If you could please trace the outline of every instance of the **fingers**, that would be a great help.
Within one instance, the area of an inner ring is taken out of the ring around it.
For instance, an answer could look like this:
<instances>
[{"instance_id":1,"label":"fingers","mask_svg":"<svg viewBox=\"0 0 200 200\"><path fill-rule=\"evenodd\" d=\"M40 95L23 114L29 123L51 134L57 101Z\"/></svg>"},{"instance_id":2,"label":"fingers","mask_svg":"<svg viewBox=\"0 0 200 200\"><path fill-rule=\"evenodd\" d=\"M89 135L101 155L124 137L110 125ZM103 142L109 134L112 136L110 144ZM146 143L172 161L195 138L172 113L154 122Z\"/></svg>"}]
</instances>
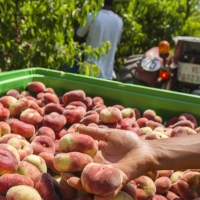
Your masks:
<instances>
[{"instance_id":1,"label":"fingers","mask_svg":"<svg viewBox=\"0 0 200 200\"><path fill-rule=\"evenodd\" d=\"M69 185L78 190L80 190L85 191L81 183L81 182L80 178L76 177L72 177L68 179L67 182Z\"/></svg>"},{"instance_id":2,"label":"fingers","mask_svg":"<svg viewBox=\"0 0 200 200\"><path fill-rule=\"evenodd\" d=\"M90 127L84 125L80 125L78 128L78 132L81 134L85 134L91 136L93 139L98 140L105 141L109 134L109 130L107 131L106 129L102 129L98 128Z\"/></svg>"}]
</instances>

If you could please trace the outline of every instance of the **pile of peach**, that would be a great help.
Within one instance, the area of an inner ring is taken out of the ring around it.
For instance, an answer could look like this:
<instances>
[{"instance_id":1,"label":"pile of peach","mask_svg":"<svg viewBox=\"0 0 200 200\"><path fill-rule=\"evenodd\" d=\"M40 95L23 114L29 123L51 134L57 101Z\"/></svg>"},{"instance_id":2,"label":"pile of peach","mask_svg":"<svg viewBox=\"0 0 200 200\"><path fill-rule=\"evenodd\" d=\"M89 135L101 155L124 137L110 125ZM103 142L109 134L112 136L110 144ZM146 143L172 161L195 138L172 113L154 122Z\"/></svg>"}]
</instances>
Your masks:
<instances>
[{"instance_id":1,"label":"pile of peach","mask_svg":"<svg viewBox=\"0 0 200 200\"><path fill-rule=\"evenodd\" d=\"M99 96L92 97L87 95L83 90L77 90L67 91L62 96L58 96L53 88L46 87L42 82L36 81L32 81L27 86L27 90L21 91L12 89L0 97L0 200L92 200L94 195L108 195L120 186L122 179L118 170L108 165L104 165L94 162L94 157L99 149L98 142L89 136L80 134L76 131L79 124L104 128L113 128L126 130L130 130L139 137L146 140L159 139L199 133L199 129L196 118L188 113L183 113L168 120L167 125L162 121L162 117L157 115L155 111L149 108L142 112L136 108L127 108L121 105L106 106L103 99ZM151 171L133 180L127 184L113 200L185 200L200 199L200 169L193 170L189 169L185 170L165 170ZM73 176L79 176L85 191L74 189L67 182L68 178Z\"/></svg>"}]
</instances>

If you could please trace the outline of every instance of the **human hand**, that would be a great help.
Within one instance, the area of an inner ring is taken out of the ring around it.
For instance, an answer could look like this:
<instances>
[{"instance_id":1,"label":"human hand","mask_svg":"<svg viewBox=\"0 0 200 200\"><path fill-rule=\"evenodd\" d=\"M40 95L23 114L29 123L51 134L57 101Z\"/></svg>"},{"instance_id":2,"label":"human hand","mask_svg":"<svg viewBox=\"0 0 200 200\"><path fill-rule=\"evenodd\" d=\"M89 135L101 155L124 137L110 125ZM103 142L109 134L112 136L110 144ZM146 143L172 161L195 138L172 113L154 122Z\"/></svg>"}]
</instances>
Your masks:
<instances>
[{"instance_id":1,"label":"human hand","mask_svg":"<svg viewBox=\"0 0 200 200\"><path fill-rule=\"evenodd\" d=\"M97 154L94 158L95 162L103 164L108 164L120 170L123 179L121 187L111 194L107 196L101 197L96 195L94 198L96 200L111 200L128 182L139 176L144 174L149 171L149 167L152 162L151 158L153 158L149 152L151 152L150 146L136 134L134 132L116 129L95 128L82 125L78 128L79 133L88 135L99 142L99 150ZM81 180L77 177L73 177L68 180L68 184L69 184L79 190L84 190L81 184Z\"/></svg>"}]
</instances>

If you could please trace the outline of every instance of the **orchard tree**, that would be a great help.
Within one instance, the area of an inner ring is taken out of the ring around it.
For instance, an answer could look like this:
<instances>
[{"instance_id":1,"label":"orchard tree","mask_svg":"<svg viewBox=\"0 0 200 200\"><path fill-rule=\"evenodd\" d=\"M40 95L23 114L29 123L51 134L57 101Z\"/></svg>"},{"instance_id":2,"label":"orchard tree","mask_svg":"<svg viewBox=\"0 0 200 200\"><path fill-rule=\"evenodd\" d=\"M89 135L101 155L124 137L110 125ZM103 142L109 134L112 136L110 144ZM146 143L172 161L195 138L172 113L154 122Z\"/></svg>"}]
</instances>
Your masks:
<instances>
[{"instance_id":1,"label":"orchard tree","mask_svg":"<svg viewBox=\"0 0 200 200\"><path fill-rule=\"evenodd\" d=\"M102 6L103 0L98 1L90 0L45 0L41 1L37 0L0 0L0 67L3 71L34 67L40 67L60 70L60 66L66 64L73 67L74 62L78 62L82 73L88 75L90 74L94 76L98 72L98 68L94 64L90 63L84 62L83 57L87 54L97 57L101 56L109 50L110 46L109 41L102 44L102 46L96 49L87 46L83 43L76 42L74 38L76 28L85 23L88 12L96 13ZM117 49L115 65L117 70L123 67L123 61L127 56L138 53L142 53L151 47L157 45L160 40L166 39L173 45L173 36L181 35L200 36L200 12L199 14L200 6L198 0L182 0L178 1L170 0L114 0L114 11L122 17L124 22L124 27L121 41Z\"/></svg>"}]
</instances>

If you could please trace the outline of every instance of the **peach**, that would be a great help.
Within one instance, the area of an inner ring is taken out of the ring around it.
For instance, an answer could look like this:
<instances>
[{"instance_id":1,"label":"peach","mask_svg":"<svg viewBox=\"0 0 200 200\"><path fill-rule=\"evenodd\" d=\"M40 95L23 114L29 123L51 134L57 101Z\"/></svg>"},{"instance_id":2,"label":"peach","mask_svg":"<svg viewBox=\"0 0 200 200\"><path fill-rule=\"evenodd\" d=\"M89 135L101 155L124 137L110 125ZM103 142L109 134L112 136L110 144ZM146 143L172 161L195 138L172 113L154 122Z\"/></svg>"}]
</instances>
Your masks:
<instances>
[{"instance_id":1,"label":"peach","mask_svg":"<svg viewBox=\"0 0 200 200\"><path fill-rule=\"evenodd\" d=\"M63 108L60 104L54 103L49 103L45 106L44 107L44 114L46 115L51 113L52 112L56 112L60 114L62 114L64 110L64 106Z\"/></svg>"},{"instance_id":2,"label":"peach","mask_svg":"<svg viewBox=\"0 0 200 200\"><path fill-rule=\"evenodd\" d=\"M59 147L59 143L60 141L61 140L57 139L55 141L54 139L55 149L55 154L61 152Z\"/></svg>"},{"instance_id":3,"label":"peach","mask_svg":"<svg viewBox=\"0 0 200 200\"><path fill-rule=\"evenodd\" d=\"M37 127L38 126L40 125L43 119L43 118L37 110L30 108L28 108L23 111L21 113L19 117L20 121L30 124L31 124Z\"/></svg>"},{"instance_id":4,"label":"peach","mask_svg":"<svg viewBox=\"0 0 200 200\"><path fill-rule=\"evenodd\" d=\"M154 119L156 116L156 112L154 110L150 109L146 109L143 113L142 117L144 117L148 119L149 120L154 120Z\"/></svg>"},{"instance_id":5,"label":"peach","mask_svg":"<svg viewBox=\"0 0 200 200\"><path fill-rule=\"evenodd\" d=\"M198 124L197 120L192 114L188 113L183 113L178 117L180 117L184 116L187 120L191 121L194 125L194 128L197 128Z\"/></svg>"},{"instance_id":6,"label":"peach","mask_svg":"<svg viewBox=\"0 0 200 200\"><path fill-rule=\"evenodd\" d=\"M20 160L20 156L16 148L13 146L7 143L2 143L1 145L0 143L0 147L3 148L7 149L8 150L12 153L13 153L16 158L19 164Z\"/></svg>"},{"instance_id":7,"label":"peach","mask_svg":"<svg viewBox=\"0 0 200 200\"><path fill-rule=\"evenodd\" d=\"M70 177L74 177L75 175L71 173L67 172L63 172L62 174L61 172L60 188L61 192L63 196L63 200L69 200L74 199L77 195L78 192L77 189L76 189L68 184L67 181Z\"/></svg>"},{"instance_id":8,"label":"peach","mask_svg":"<svg viewBox=\"0 0 200 200\"><path fill-rule=\"evenodd\" d=\"M17 174L5 174L1 176L0 177L0 194L6 195L7 191L12 187L18 185L27 185L33 187L34 187L34 182L28 177L23 175Z\"/></svg>"},{"instance_id":9,"label":"peach","mask_svg":"<svg viewBox=\"0 0 200 200\"><path fill-rule=\"evenodd\" d=\"M54 158L54 154L53 153L45 152L41 152L38 156L42 157L44 159L47 166L47 169L54 173L55 174L60 174L60 172L55 169L53 162Z\"/></svg>"},{"instance_id":10,"label":"peach","mask_svg":"<svg viewBox=\"0 0 200 200\"><path fill-rule=\"evenodd\" d=\"M170 117L172 118L168 119L166 127L169 127L173 125L179 121L178 117L177 116L173 116L175 117Z\"/></svg>"},{"instance_id":11,"label":"peach","mask_svg":"<svg viewBox=\"0 0 200 200\"><path fill-rule=\"evenodd\" d=\"M6 134L11 133L11 129L9 124L8 123L4 121L0 121L1 135L2 136Z\"/></svg>"},{"instance_id":12,"label":"peach","mask_svg":"<svg viewBox=\"0 0 200 200\"><path fill-rule=\"evenodd\" d=\"M200 183L200 173L198 172L192 172L192 171L184 174L177 182L177 188L180 195L184 200L189 200L194 199L198 197L200 197L200 189L199 191Z\"/></svg>"},{"instance_id":13,"label":"peach","mask_svg":"<svg viewBox=\"0 0 200 200\"><path fill-rule=\"evenodd\" d=\"M124 106L119 104L115 104L114 106L113 104L113 107L117 107L118 109L123 110L125 107Z\"/></svg>"},{"instance_id":14,"label":"peach","mask_svg":"<svg viewBox=\"0 0 200 200\"><path fill-rule=\"evenodd\" d=\"M73 199L75 200L92 200L92 197L88 196L90 195L84 194L80 196L80 195L77 197ZM66 200L65 198L64 200Z\"/></svg>"},{"instance_id":15,"label":"peach","mask_svg":"<svg viewBox=\"0 0 200 200\"><path fill-rule=\"evenodd\" d=\"M3 120L1 121L8 119L10 117L10 113L9 109L2 107L4 108L0 108L0 120Z\"/></svg>"},{"instance_id":16,"label":"peach","mask_svg":"<svg viewBox=\"0 0 200 200\"><path fill-rule=\"evenodd\" d=\"M92 110L93 110L100 114L101 111L107 107L108 106L101 104L103 105L98 105L94 106Z\"/></svg>"},{"instance_id":17,"label":"peach","mask_svg":"<svg viewBox=\"0 0 200 200\"><path fill-rule=\"evenodd\" d=\"M158 176L159 172L156 170L152 171L148 171L145 175L149 177L154 181L158 178Z\"/></svg>"},{"instance_id":18,"label":"peach","mask_svg":"<svg viewBox=\"0 0 200 200\"><path fill-rule=\"evenodd\" d=\"M78 90L73 90L69 91L64 94L63 93L62 100L62 101L65 106L69 104L70 102L75 101L83 101L85 99L86 95L84 91L82 90L76 89Z\"/></svg>"},{"instance_id":19,"label":"peach","mask_svg":"<svg viewBox=\"0 0 200 200\"><path fill-rule=\"evenodd\" d=\"M122 183L122 177L121 173L118 169L113 167L110 165L105 165L97 163L88 163L84 168L81 174L81 182L84 189L89 193L95 194L97 195L104 196L108 195L112 193L120 187Z\"/></svg>"},{"instance_id":20,"label":"peach","mask_svg":"<svg viewBox=\"0 0 200 200\"><path fill-rule=\"evenodd\" d=\"M60 140L63 136L67 134L68 132L67 128L63 127L65 128L60 129L59 131L55 131L55 139Z\"/></svg>"},{"instance_id":21,"label":"peach","mask_svg":"<svg viewBox=\"0 0 200 200\"><path fill-rule=\"evenodd\" d=\"M137 200L145 200L153 198L153 196L156 192L156 187L154 181L150 178L147 176L143 175L135 179L134 180L134 181L136 185L136 194Z\"/></svg>"},{"instance_id":22,"label":"peach","mask_svg":"<svg viewBox=\"0 0 200 200\"><path fill-rule=\"evenodd\" d=\"M156 194L163 194L167 192L171 187L171 181L169 177L163 177L165 176L157 178L154 182L156 187Z\"/></svg>"},{"instance_id":23,"label":"peach","mask_svg":"<svg viewBox=\"0 0 200 200\"><path fill-rule=\"evenodd\" d=\"M169 177L173 174L174 170L157 170L158 172L158 177L164 177L162 176L166 177Z\"/></svg>"},{"instance_id":24,"label":"peach","mask_svg":"<svg viewBox=\"0 0 200 200\"><path fill-rule=\"evenodd\" d=\"M141 131L139 126L135 120L136 119L126 117L125 119L125 117L121 120L120 125L120 129L133 131L134 132L139 136L141 135Z\"/></svg>"},{"instance_id":25,"label":"peach","mask_svg":"<svg viewBox=\"0 0 200 200\"><path fill-rule=\"evenodd\" d=\"M99 117L99 113L93 110L89 111L87 111L87 112L84 116L80 121L80 124L83 124L87 126L88 125L91 123L93 123L98 124L100 119Z\"/></svg>"},{"instance_id":26,"label":"peach","mask_svg":"<svg viewBox=\"0 0 200 200\"><path fill-rule=\"evenodd\" d=\"M158 131L152 130L150 131L149 131L146 133L145 138L146 140L157 139L169 138L166 134Z\"/></svg>"},{"instance_id":27,"label":"peach","mask_svg":"<svg viewBox=\"0 0 200 200\"><path fill-rule=\"evenodd\" d=\"M34 188L30 186L24 185L16 185L18 186L14 186L9 189L6 194L6 200L20 200L24 199L29 200L42 200L42 199L38 191Z\"/></svg>"},{"instance_id":28,"label":"peach","mask_svg":"<svg viewBox=\"0 0 200 200\"><path fill-rule=\"evenodd\" d=\"M136 200L136 190L134 186L132 186L134 185L130 183L132 182L129 182L120 190L128 194L129 196L130 194L130 197L134 200Z\"/></svg>"},{"instance_id":29,"label":"peach","mask_svg":"<svg viewBox=\"0 0 200 200\"><path fill-rule=\"evenodd\" d=\"M25 139L17 137L13 137L9 139L7 143L8 144L14 147L15 147L15 148L17 151L19 155L21 161L22 160L28 155L31 155L33 153L33 149L30 143Z\"/></svg>"},{"instance_id":30,"label":"peach","mask_svg":"<svg viewBox=\"0 0 200 200\"><path fill-rule=\"evenodd\" d=\"M100 113L99 118L100 116L100 121L104 123L114 123L118 122L122 120L122 114L120 110L118 108L114 107L107 107L103 109Z\"/></svg>"},{"instance_id":31,"label":"peach","mask_svg":"<svg viewBox=\"0 0 200 200\"><path fill-rule=\"evenodd\" d=\"M3 96L0 98L0 102L3 106L5 108L9 109L10 105L13 104L18 101L15 97L9 96Z\"/></svg>"},{"instance_id":32,"label":"peach","mask_svg":"<svg viewBox=\"0 0 200 200\"><path fill-rule=\"evenodd\" d=\"M132 198L128 193L121 191L111 200L123 200L121 199L126 200L136 200L136 198Z\"/></svg>"},{"instance_id":33,"label":"peach","mask_svg":"<svg viewBox=\"0 0 200 200\"><path fill-rule=\"evenodd\" d=\"M21 162L20 160L16 173L17 173L21 175L22 175L29 177L35 184L35 181L38 175L41 174L40 170L33 164L29 162L22 160Z\"/></svg>"},{"instance_id":34,"label":"peach","mask_svg":"<svg viewBox=\"0 0 200 200\"><path fill-rule=\"evenodd\" d=\"M92 110L92 98L90 96L86 96L84 100L82 102L86 105L86 109L87 111Z\"/></svg>"},{"instance_id":35,"label":"peach","mask_svg":"<svg viewBox=\"0 0 200 200\"><path fill-rule=\"evenodd\" d=\"M44 93L47 93L56 94L55 90L54 89L50 87L46 87L44 91Z\"/></svg>"},{"instance_id":36,"label":"peach","mask_svg":"<svg viewBox=\"0 0 200 200\"><path fill-rule=\"evenodd\" d=\"M184 173L184 171L175 171L171 174L170 179L172 184L176 183L183 175Z\"/></svg>"},{"instance_id":37,"label":"peach","mask_svg":"<svg viewBox=\"0 0 200 200\"><path fill-rule=\"evenodd\" d=\"M46 88L45 84L39 81L32 81L27 84L27 89L31 92L37 93L44 92L44 91Z\"/></svg>"},{"instance_id":38,"label":"peach","mask_svg":"<svg viewBox=\"0 0 200 200\"><path fill-rule=\"evenodd\" d=\"M99 96L96 96L92 98L92 108L93 108L98 105L104 105L104 99L103 98Z\"/></svg>"},{"instance_id":39,"label":"peach","mask_svg":"<svg viewBox=\"0 0 200 200\"><path fill-rule=\"evenodd\" d=\"M6 96L12 96L16 98L16 99L20 98L20 92L16 89L11 89L6 92Z\"/></svg>"},{"instance_id":40,"label":"peach","mask_svg":"<svg viewBox=\"0 0 200 200\"><path fill-rule=\"evenodd\" d=\"M86 105L81 101L73 101L71 102L67 105L72 105L77 107L82 106L84 109L85 107L85 111L87 109Z\"/></svg>"},{"instance_id":41,"label":"peach","mask_svg":"<svg viewBox=\"0 0 200 200\"><path fill-rule=\"evenodd\" d=\"M147 124L148 119L144 117L142 117L136 120L136 121L138 124L140 128L145 127L146 127L146 122Z\"/></svg>"},{"instance_id":42,"label":"peach","mask_svg":"<svg viewBox=\"0 0 200 200\"><path fill-rule=\"evenodd\" d=\"M171 137L178 137L191 134L196 134L197 132L193 129L188 127L178 126L174 128L173 128L171 132Z\"/></svg>"},{"instance_id":43,"label":"peach","mask_svg":"<svg viewBox=\"0 0 200 200\"><path fill-rule=\"evenodd\" d=\"M80 123L75 123L71 125L70 125L67 130L67 133L74 132L78 132L78 128L80 125Z\"/></svg>"},{"instance_id":44,"label":"peach","mask_svg":"<svg viewBox=\"0 0 200 200\"><path fill-rule=\"evenodd\" d=\"M25 161L26 161L34 165L38 168L41 173L46 173L47 171L47 166L45 160L41 157L37 155L31 154L32 155L28 155L22 160Z\"/></svg>"},{"instance_id":45,"label":"peach","mask_svg":"<svg viewBox=\"0 0 200 200\"><path fill-rule=\"evenodd\" d=\"M46 104L51 103L59 104L60 102L60 101L57 95L56 94L48 93L44 93L43 100L44 98L44 101Z\"/></svg>"},{"instance_id":46,"label":"peach","mask_svg":"<svg viewBox=\"0 0 200 200\"><path fill-rule=\"evenodd\" d=\"M165 196L167 200L183 200L180 196L174 193L174 192L169 191L163 196Z\"/></svg>"},{"instance_id":47,"label":"peach","mask_svg":"<svg viewBox=\"0 0 200 200\"><path fill-rule=\"evenodd\" d=\"M163 127L164 128L165 127L162 123L156 122L152 120L148 120L146 123L146 126L151 128L153 130L158 127Z\"/></svg>"},{"instance_id":48,"label":"peach","mask_svg":"<svg viewBox=\"0 0 200 200\"><path fill-rule=\"evenodd\" d=\"M139 109L135 108L133 108L135 113L135 118L137 121L140 117L141 119L141 111Z\"/></svg>"},{"instance_id":49,"label":"peach","mask_svg":"<svg viewBox=\"0 0 200 200\"><path fill-rule=\"evenodd\" d=\"M29 104L30 104L29 108L35 109L42 117L44 114L44 109L39 106L37 102L33 100L29 100Z\"/></svg>"},{"instance_id":50,"label":"peach","mask_svg":"<svg viewBox=\"0 0 200 200\"><path fill-rule=\"evenodd\" d=\"M21 98L29 96L31 96L31 93L29 91L25 90L23 90L23 92L22 90L20 94Z\"/></svg>"},{"instance_id":51,"label":"peach","mask_svg":"<svg viewBox=\"0 0 200 200\"><path fill-rule=\"evenodd\" d=\"M66 110L63 111L63 114L65 117L68 125L69 124L79 123L81 119L85 116L86 112L85 108L84 108L81 106L78 107L70 105L72 106L64 109Z\"/></svg>"},{"instance_id":52,"label":"peach","mask_svg":"<svg viewBox=\"0 0 200 200\"><path fill-rule=\"evenodd\" d=\"M98 150L98 146L96 141L90 136L82 134L76 133L68 133L61 138L59 142L59 147L61 152L67 152L65 153L76 151L74 152L79 152L87 154L93 157L95 156Z\"/></svg>"},{"instance_id":53,"label":"peach","mask_svg":"<svg viewBox=\"0 0 200 200\"><path fill-rule=\"evenodd\" d=\"M135 113L134 109L132 108L125 108L121 110L122 116L122 118L133 118L131 119L136 120Z\"/></svg>"},{"instance_id":54,"label":"peach","mask_svg":"<svg viewBox=\"0 0 200 200\"><path fill-rule=\"evenodd\" d=\"M150 131L152 131L152 128L144 126L145 127L141 127L140 129L141 133L141 135L145 135Z\"/></svg>"},{"instance_id":55,"label":"peach","mask_svg":"<svg viewBox=\"0 0 200 200\"><path fill-rule=\"evenodd\" d=\"M25 138L29 138L33 136L35 133L35 126L34 126L31 124L26 123L14 118L10 119L9 118L6 122L10 125L11 131L16 134L20 135Z\"/></svg>"},{"instance_id":56,"label":"peach","mask_svg":"<svg viewBox=\"0 0 200 200\"><path fill-rule=\"evenodd\" d=\"M64 127L67 121L65 116L56 112L53 112L49 114L44 116L43 119L42 124L43 126L47 126L54 130L55 131L57 131Z\"/></svg>"},{"instance_id":57,"label":"peach","mask_svg":"<svg viewBox=\"0 0 200 200\"><path fill-rule=\"evenodd\" d=\"M190 120L184 119L186 120L181 120L170 126L171 128L175 128L179 126L188 127L192 129L194 129L194 125Z\"/></svg>"},{"instance_id":58,"label":"peach","mask_svg":"<svg viewBox=\"0 0 200 200\"><path fill-rule=\"evenodd\" d=\"M41 126L38 130L37 129L36 136L45 135L49 137L53 140L55 140L55 131L51 128L47 126Z\"/></svg>"},{"instance_id":59,"label":"peach","mask_svg":"<svg viewBox=\"0 0 200 200\"><path fill-rule=\"evenodd\" d=\"M53 160L53 163L56 170L60 172L66 172L64 171L71 172L82 171L84 167L90 163L94 162L93 161L92 157L86 154L79 152L71 152L67 153L60 153L56 154Z\"/></svg>"},{"instance_id":60,"label":"peach","mask_svg":"<svg viewBox=\"0 0 200 200\"><path fill-rule=\"evenodd\" d=\"M150 200L168 200L163 196L158 194L154 194L152 199Z\"/></svg>"},{"instance_id":61,"label":"peach","mask_svg":"<svg viewBox=\"0 0 200 200\"><path fill-rule=\"evenodd\" d=\"M61 192L59 183L49 174L47 173L41 173L43 174L39 174L36 179L35 182L34 188L37 190L42 198L43 199L54 200L58 200L63 199Z\"/></svg>"},{"instance_id":62,"label":"peach","mask_svg":"<svg viewBox=\"0 0 200 200\"><path fill-rule=\"evenodd\" d=\"M22 98L18 100L14 103L9 106L10 116L15 117L19 117L22 111L28 108L29 108L30 105L29 100L25 99L26 98Z\"/></svg>"},{"instance_id":63,"label":"peach","mask_svg":"<svg viewBox=\"0 0 200 200\"><path fill-rule=\"evenodd\" d=\"M53 140L49 137L45 135L40 135L38 136L37 136L32 140L31 145L33 149L33 153L37 155L41 153L42 152L56 153L55 152L55 145Z\"/></svg>"},{"instance_id":64,"label":"peach","mask_svg":"<svg viewBox=\"0 0 200 200\"><path fill-rule=\"evenodd\" d=\"M7 143L8 140L13 137L23 138L26 139L20 135L13 133L9 133L7 134L6 134L1 137L0 138L0 144L5 143Z\"/></svg>"},{"instance_id":65,"label":"peach","mask_svg":"<svg viewBox=\"0 0 200 200\"><path fill-rule=\"evenodd\" d=\"M0 175L7 174L11 174L16 172L18 167L18 161L16 157L11 151L7 149L3 146L3 148L0 144Z\"/></svg>"}]
</instances>

